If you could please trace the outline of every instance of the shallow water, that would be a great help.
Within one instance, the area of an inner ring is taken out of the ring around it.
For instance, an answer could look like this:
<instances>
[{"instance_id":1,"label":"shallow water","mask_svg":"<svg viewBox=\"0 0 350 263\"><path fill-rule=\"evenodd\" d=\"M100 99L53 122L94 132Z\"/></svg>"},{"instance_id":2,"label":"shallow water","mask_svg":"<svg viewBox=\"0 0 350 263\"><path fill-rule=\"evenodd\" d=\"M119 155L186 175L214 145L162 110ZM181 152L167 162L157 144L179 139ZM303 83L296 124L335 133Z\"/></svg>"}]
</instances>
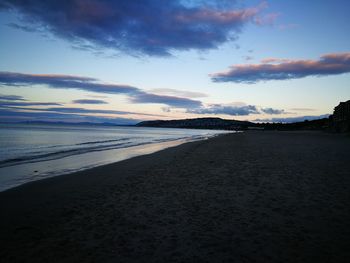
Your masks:
<instances>
[{"instance_id":1,"label":"shallow water","mask_svg":"<svg viewBox=\"0 0 350 263\"><path fill-rule=\"evenodd\" d=\"M162 149L180 144L184 142L203 139L227 132L225 131L180 129L168 129L137 127L117 127L99 126L65 125L0 124L0 191L4 190L32 181L86 169L130 158L139 155L151 153Z\"/></svg>"}]
</instances>

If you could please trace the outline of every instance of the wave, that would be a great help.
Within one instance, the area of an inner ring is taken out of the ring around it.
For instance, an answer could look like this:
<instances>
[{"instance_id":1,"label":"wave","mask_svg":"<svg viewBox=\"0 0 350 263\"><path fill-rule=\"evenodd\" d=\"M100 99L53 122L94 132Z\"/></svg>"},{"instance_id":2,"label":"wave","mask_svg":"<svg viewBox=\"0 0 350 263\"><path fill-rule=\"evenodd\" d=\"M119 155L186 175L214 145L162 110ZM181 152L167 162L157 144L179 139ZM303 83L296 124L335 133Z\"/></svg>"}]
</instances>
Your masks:
<instances>
[{"instance_id":1,"label":"wave","mask_svg":"<svg viewBox=\"0 0 350 263\"><path fill-rule=\"evenodd\" d=\"M105 140L95 141L80 143L73 145L61 145L56 147L66 147L62 150L54 151L55 152L39 151L31 152L30 155L24 156L20 156L15 158L11 158L3 160L0 160L0 168L22 164L27 163L32 163L53 160L71 156L76 155L92 152L102 151L109 150L125 148L143 145L157 143L187 139L188 141L202 139L208 136L200 136L196 135L194 136L181 137L173 138L168 138L156 139L140 142L131 141L130 138L125 138L110 140ZM47 148L53 148L56 146L51 146ZM88 146L86 147L80 147L78 146ZM139 138L131 138L134 139L141 139Z\"/></svg>"},{"instance_id":2,"label":"wave","mask_svg":"<svg viewBox=\"0 0 350 263\"><path fill-rule=\"evenodd\" d=\"M82 145L97 144L108 143L112 142L123 141L129 140L132 138L122 138L120 139L107 140L95 141L87 142L75 144L76 145ZM133 139L135 139L134 137Z\"/></svg>"}]
</instances>

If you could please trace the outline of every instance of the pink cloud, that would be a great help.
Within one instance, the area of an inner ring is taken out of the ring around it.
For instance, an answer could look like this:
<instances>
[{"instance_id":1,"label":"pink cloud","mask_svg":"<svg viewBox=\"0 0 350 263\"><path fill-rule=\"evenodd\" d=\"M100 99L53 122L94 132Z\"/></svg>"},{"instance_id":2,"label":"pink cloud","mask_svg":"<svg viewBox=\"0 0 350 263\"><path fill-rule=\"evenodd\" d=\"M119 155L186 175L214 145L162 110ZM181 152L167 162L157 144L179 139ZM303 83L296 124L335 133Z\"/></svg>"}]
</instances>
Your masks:
<instances>
[{"instance_id":1,"label":"pink cloud","mask_svg":"<svg viewBox=\"0 0 350 263\"><path fill-rule=\"evenodd\" d=\"M270 13L263 16L259 16L255 17L254 22L258 25L274 25L275 23L275 22L280 15L280 13Z\"/></svg>"},{"instance_id":2,"label":"pink cloud","mask_svg":"<svg viewBox=\"0 0 350 263\"><path fill-rule=\"evenodd\" d=\"M264 59L260 64L244 64L232 65L227 71L215 73L210 75L213 81L218 82L231 82L252 84L260 81L275 80L296 79L311 76L321 76L336 75L350 72L350 52L343 53L338 53L326 54L322 56L317 60L296 60L273 58Z\"/></svg>"},{"instance_id":3,"label":"pink cloud","mask_svg":"<svg viewBox=\"0 0 350 263\"><path fill-rule=\"evenodd\" d=\"M175 19L179 22L184 23L212 23L216 24L227 25L246 22L252 19L260 19L256 16L267 6L266 2L262 2L261 4L255 7L237 10L232 10L224 11L205 8L195 10L195 11L191 10L187 10L183 12L179 13L175 15Z\"/></svg>"}]
</instances>

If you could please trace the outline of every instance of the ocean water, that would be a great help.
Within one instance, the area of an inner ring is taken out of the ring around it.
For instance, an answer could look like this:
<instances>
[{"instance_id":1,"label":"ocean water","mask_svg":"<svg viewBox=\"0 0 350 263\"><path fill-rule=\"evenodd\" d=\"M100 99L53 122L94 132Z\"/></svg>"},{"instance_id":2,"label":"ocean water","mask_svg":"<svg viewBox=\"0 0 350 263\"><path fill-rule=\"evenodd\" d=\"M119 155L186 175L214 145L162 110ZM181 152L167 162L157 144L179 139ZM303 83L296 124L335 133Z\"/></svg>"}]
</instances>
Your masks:
<instances>
[{"instance_id":1,"label":"ocean water","mask_svg":"<svg viewBox=\"0 0 350 263\"><path fill-rule=\"evenodd\" d=\"M136 156L151 153L169 147L178 145L185 142L204 139L228 132L226 131L181 129L146 128L142 127L119 127L78 125L40 124L0 124L0 191L5 190L32 181L82 170L122 160Z\"/></svg>"}]
</instances>

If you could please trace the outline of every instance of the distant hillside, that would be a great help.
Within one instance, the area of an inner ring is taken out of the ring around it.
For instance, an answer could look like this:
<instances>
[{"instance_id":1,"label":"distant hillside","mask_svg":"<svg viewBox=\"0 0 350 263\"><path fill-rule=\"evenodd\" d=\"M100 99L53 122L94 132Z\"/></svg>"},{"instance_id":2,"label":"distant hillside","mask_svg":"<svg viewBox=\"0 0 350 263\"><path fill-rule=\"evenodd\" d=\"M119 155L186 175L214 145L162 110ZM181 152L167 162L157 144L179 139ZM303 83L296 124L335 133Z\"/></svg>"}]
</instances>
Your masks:
<instances>
[{"instance_id":1,"label":"distant hillside","mask_svg":"<svg viewBox=\"0 0 350 263\"><path fill-rule=\"evenodd\" d=\"M195 119L169 120L164 120L146 121L138 123L136 126L147 127L151 127L174 128L181 128L202 129L214 129L235 130L239 130L246 129L251 126L254 127L258 125L247 121L227 120L219 118L197 118Z\"/></svg>"},{"instance_id":2,"label":"distant hillside","mask_svg":"<svg viewBox=\"0 0 350 263\"><path fill-rule=\"evenodd\" d=\"M266 130L328 130L330 127L330 119L328 118L321 118L323 119L309 120L311 121L307 120L301 122L287 123L262 123L258 125Z\"/></svg>"},{"instance_id":3,"label":"distant hillside","mask_svg":"<svg viewBox=\"0 0 350 263\"><path fill-rule=\"evenodd\" d=\"M307 121L292 123L254 123L246 121L228 120L223 119L219 118L198 118L194 119L170 120L164 120L146 121L138 123L136 126L145 127L175 128L207 129L239 130L255 129L274 130L325 130L329 128L329 119L327 118L317 120Z\"/></svg>"}]
</instances>

